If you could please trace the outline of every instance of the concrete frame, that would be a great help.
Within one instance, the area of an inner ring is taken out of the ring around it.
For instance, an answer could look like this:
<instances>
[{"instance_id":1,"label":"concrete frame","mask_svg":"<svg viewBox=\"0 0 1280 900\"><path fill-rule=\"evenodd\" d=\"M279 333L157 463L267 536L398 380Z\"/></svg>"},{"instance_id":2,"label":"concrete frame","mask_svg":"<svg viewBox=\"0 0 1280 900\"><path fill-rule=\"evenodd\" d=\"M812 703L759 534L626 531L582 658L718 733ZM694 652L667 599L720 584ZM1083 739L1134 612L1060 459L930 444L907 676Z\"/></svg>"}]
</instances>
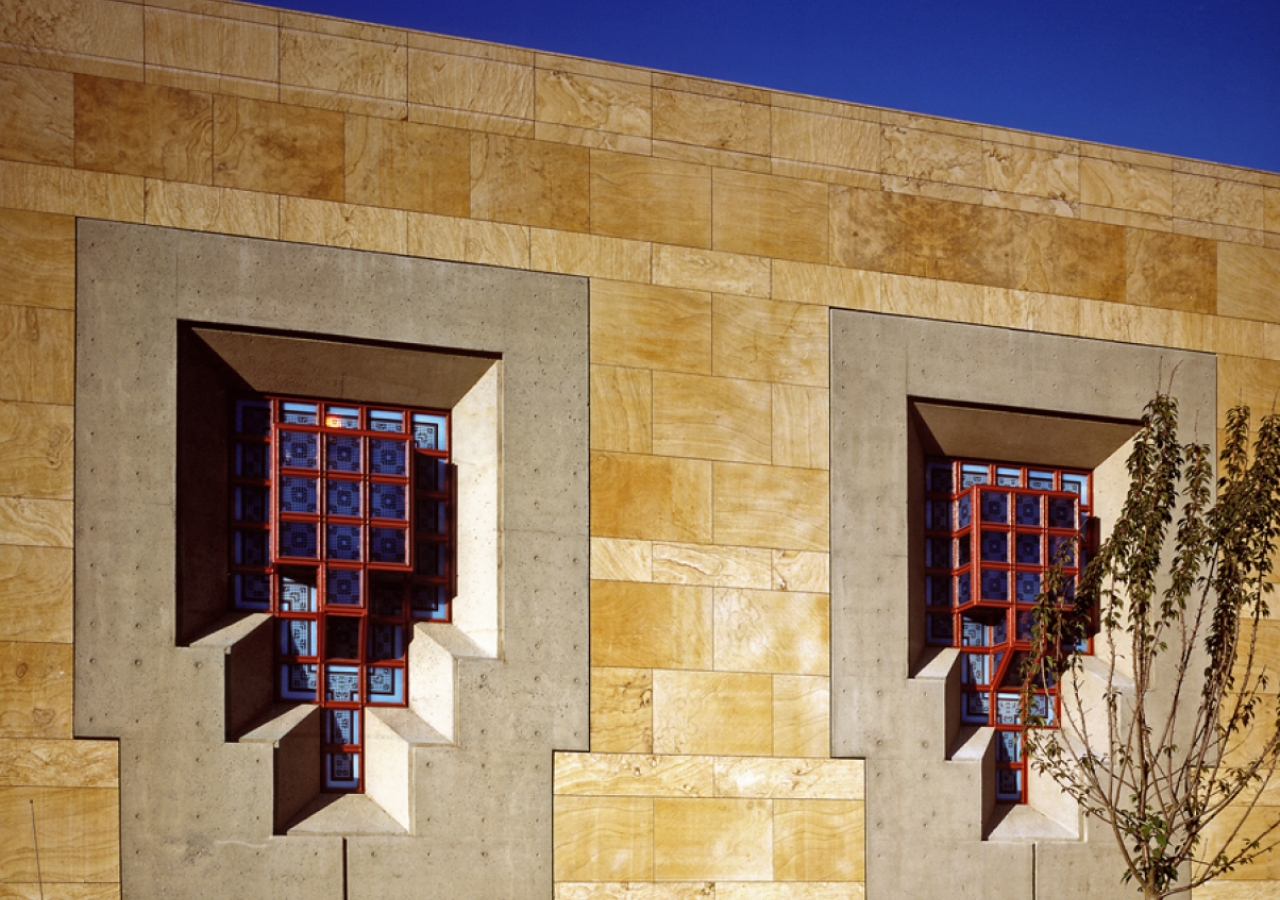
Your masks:
<instances>
[{"instance_id":1,"label":"concrete frame","mask_svg":"<svg viewBox=\"0 0 1280 900\"><path fill-rule=\"evenodd\" d=\"M277 898L488 897L551 894L552 751L588 749L587 284L585 279L82 219L78 226L76 466L76 735L120 739L122 891L124 897L272 896ZM312 827L279 834L280 781L272 772L314 725L307 712L268 719L233 742L241 723L228 723L228 682L265 630L248 616L221 621L178 600L199 579L179 538L196 526L178 497L180 445L200 433L182 429L179 346L187 322L211 326L200 340L245 329L244 341L295 341L298 366L263 366L261 353L219 350L228 384L289 385L313 376L323 395L397 403L422 387L366 362L337 363L374 344L455 377L454 392L475 422L468 433L501 463L501 474L475 466L475 480L499 485L482 517L501 525L493 566L494 628L416 628L411 695L440 679L439 690L424 690L422 717L379 716L380 748L393 747L385 766L400 766L403 806L388 787L378 817L334 803L311 818ZM435 718L454 681L456 722Z\"/></svg>"},{"instance_id":2,"label":"concrete frame","mask_svg":"<svg viewBox=\"0 0 1280 900\"><path fill-rule=\"evenodd\" d=\"M1063 829L1058 838L995 826L992 729L962 729L958 720L959 657L954 650L929 652L923 642L922 461L928 445L945 440L947 452L1059 464L1088 464L1071 445L1088 446L1083 457L1114 468L1117 445L1159 387L1173 387L1185 424L1199 423L1198 440L1215 441L1216 363L1212 355L992 328L837 310L831 316L832 756L867 759L867 895L890 897L1015 898L1125 898L1133 892L1118 881L1122 868L1110 834L1090 835L1088 821ZM938 407L969 407L978 425L969 435ZM1036 436L1029 444L1011 424L1035 424Z\"/></svg>"}]
</instances>

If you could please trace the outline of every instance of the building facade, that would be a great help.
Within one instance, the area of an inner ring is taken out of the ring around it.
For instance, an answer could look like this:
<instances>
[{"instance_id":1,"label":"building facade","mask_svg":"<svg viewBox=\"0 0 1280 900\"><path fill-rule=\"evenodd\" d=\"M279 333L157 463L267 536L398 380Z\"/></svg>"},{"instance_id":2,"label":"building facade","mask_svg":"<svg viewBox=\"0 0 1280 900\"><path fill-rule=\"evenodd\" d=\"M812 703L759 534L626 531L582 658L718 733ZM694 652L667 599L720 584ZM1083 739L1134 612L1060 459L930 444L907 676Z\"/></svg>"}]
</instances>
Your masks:
<instances>
[{"instance_id":1,"label":"building facade","mask_svg":"<svg viewBox=\"0 0 1280 900\"><path fill-rule=\"evenodd\" d=\"M1271 410L1280 382L1280 175L219 0L13 0L0 7L0 895L18 897L555 897L559 900L832 900L836 898L1124 896L1111 841L1025 771L1028 804L1009 804L995 731L959 721L960 660L926 641L923 464L930 455L1092 471L1095 514L1115 514L1116 460L1142 406L1170 372L1200 439L1212 441L1229 406ZM1270 855L1195 893L1198 900L1257 900L1280 891L1280 860ZM363 529L391 542L358 565L337 542ZM337 450L348 413L366 469L342 469ZM265 433L232 416L237 402L275 404ZM416 412L440 416L447 446L408 428ZM340 505L331 488L349 487L386 514ZM1280 799L1265 795L1245 830L1280 816ZM1280 625L1266 622L1262 649L1280 666ZM283 551L286 530L334 545ZM402 569L394 613L377 598ZM270 478L243 461L260 446ZM450 468L428 485L426 458Z\"/></svg>"}]
</instances>

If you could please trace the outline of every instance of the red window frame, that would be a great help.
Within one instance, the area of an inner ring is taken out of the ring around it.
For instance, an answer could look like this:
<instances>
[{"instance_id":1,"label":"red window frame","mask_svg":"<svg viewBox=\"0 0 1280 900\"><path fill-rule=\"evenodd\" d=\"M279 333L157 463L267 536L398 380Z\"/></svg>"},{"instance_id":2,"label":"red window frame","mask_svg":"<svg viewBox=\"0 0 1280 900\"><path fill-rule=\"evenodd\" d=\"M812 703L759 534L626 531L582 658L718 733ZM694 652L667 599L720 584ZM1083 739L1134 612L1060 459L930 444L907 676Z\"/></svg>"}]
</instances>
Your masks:
<instances>
[{"instance_id":1,"label":"red window frame","mask_svg":"<svg viewBox=\"0 0 1280 900\"><path fill-rule=\"evenodd\" d=\"M275 620L275 690L278 701L317 703L321 708L321 789L326 792L362 793L365 786L363 774L365 710L370 707L405 707L409 696L408 646L414 621L450 622L456 587L456 481L450 461L450 412L401 406L268 395L236 398L231 417L229 514L230 606L236 612L269 612Z\"/></svg>"},{"instance_id":2,"label":"red window frame","mask_svg":"<svg viewBox=\"0 0 1280 900\"><path fill-rule=\"evenodd\" d=\"M961 649L961 721L970 725L993 727L997 731L996 796L1001 802L1027 803L1026 759L1020 730L1024 719L1021 664L1031 648L1032 611L1045 573L1056 562L1062 562L1068 592L1073 592L1089 549L1093 505L1091 472L1078 469L963 459L931 458L925 462L924 554L926 642ZM1033 692L1030 712L1051 727L1057 727L1061 704L1056 683L1046 683Z\"/></svg>"}]
</instances>

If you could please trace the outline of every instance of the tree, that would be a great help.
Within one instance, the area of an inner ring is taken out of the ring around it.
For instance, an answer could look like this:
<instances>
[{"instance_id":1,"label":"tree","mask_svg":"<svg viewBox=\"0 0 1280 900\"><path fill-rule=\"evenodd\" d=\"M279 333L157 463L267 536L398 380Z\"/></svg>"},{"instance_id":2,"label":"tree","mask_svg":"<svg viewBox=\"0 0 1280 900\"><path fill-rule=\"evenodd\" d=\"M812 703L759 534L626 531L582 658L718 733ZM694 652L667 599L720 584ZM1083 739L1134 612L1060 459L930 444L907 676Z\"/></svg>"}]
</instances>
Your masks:
<instances>
[{"instance_id":1,"label":"tree","mask_svg":"<svg viewBox=\"0 0 1280 900\"><path fill-rule=\"evenodd\" d=\"M1130 486L1119 519L1073 586L1057 565L1047 577L1036 607L1033 646L1023 670L1024 709L1030 711L1034 692L1056 682L1060 696L1060 721L1026 714L1025 743L1031 764L1054 779L1090 817L1112 830L1127 868L1122 877L1153 899L1181 894L1266 852L1280 840L1279 821L1247 837L1242 827L1280 762L1280 714L1262 715L1268 673L1258 657L1259 624L1266 618L1273 548L1280 529L1280 415L1262 418L1251 453L1249 408L1237 407L1229 413L1215 499L1211 452L1207 444L1178 443L1176 400L1162 393L1147 406L1127 464ZM1245 814L1233 827L1227 818L1216 846L1208 846L1207 826L1230 807ZM1091 636L1097 656L1084 653Z\"/></svg>"}]
</instances>

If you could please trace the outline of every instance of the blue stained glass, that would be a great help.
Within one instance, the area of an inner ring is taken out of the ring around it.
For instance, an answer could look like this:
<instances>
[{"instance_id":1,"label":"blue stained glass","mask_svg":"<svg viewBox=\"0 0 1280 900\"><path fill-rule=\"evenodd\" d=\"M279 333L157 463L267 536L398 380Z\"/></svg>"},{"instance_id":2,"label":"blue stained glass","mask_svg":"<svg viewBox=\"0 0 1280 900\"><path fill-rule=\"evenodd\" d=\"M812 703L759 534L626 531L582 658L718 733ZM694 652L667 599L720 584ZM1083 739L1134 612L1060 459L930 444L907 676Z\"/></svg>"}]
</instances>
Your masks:
<instances>
[{"instance_id":1,"label":"blue stained glass","mask_svg":"<svg viewBox=\"0 0 1280 900\"><path fill-rule=\"evenodd\" d=\"M1021 783L1022 771L1014 769L996 769L996 795L998 800L1016 802L1021 800Z\"/></svg>"},{"instance_id":2,"label":"blue stained glass","mask_svg":"<svg viewBox=\"0 0 1280 900\"><path fill-rule=\"evenodd\" d=\"M952 642L953 630L953 624L951 615L936 615L932 614L926 616L927 632L927 639L930 643L948 645Z\"/></svg>"},{"instance_id":3,"label":"blue stained glass","mask_svg":"<svg viewBox=\"0 0 1280 900\"><path fill-rule=\"evenodd\" d=\"M404 689L403 669L388 667L370 667L368 671L368 681L369 701L373 703L398 703L403 701L404 695Z\"/></svg>"},{"instance_id":4,"label":"blue stained glass","mask_svg":"<svg viewBox=\"0 0 1280 900\"><path fill-rule=\"evenodd\" d=\"M950 540L946 538L926 538L925 543L925 565L929 568L950 568Z\"/></svg>"},{"instance_id":5,"label":"blue stained glass","mask_svg":"<svg viewBox=\"0 0 1280 900\"><path fill-rule=\"evenodd\" d=\"M959 537L956 543L956 554L957 558L956 563L957 566L964 566L969 564L971 560L971 535L966 534Z\"/></svg>"},{"instance_id":6,"label":"blue stained glass","mask_svg":"<svg viewBox=\"0 0 1280 900\"><path fill-rule=\"evenodd\" d=\"M326 482L326 508L329 515L357 517L361 515L361 505L360 486L358 482L333 479Z\"/></svg>"},{"instance_id":7,"label":"blue stained glass","mask_svg":"<svg viewBox=\"0 0 1280 900\"><path fill-rule=\"evenodd\" d=\"M963 694L962 713L962 718L964 722L987 724L989 720L989 693L985 692L967 692Z\"/></svg>"},{"instance_id":8,"label":"blue stained glass","mask_svg":"<svg viewBox=\"0 0 1280 900\"><path fill-rule=\"evenodd\" d=\"M312 664L288 663L281 666L281 688L280 693L282 699L291 699L315 701L317 688L317 666Z\"/></svg>"},{"instance_id":9,"label":"blue stained glass","mask_svg":"<svg viewBox=\"0 0 1280 900\"><path fill-rule=\"evenodd\" d=\"M966 572L958 575L956 579L957 587L957 603L962 605L971 601L971 589L970 574Z\"/></svg>"},{"instance_id":10,"label":"blue stained glass","mask_svg":"<svg viewBox=\"0 0 1280 900\"><path fill-rule=\"evenodd\" d=\"M314 469L318 467L318 437L315 433L303 432L296 432L281 430L279 434L279 450L280 464L284 466Z\"/></svg>"},{"instance_id":11,"label":"blue stained glass","mask_svg":"<svg viewBox=\"0 0 1280 900\"><path fill-rule=\"evenodd\" d=\"M1018 724L1020 720L1021 702L1019 694L999 693L996 699L996 723L1008 725Z\"/></svg>"},{"instance_id":12,"label":"blue stained glass","mask_svg":"<svg viewBox=\"0 0 1280 900\"><path fill-rule=\"evenodd\" d=\"M325 425L330 428L353 429L359 429L359 410L355 408L327 406L325 416Z\"/></svg>"},{"instance_id":13,"label":"blue stained glass","mask_svg":"<svg viewBox=\"0 0 1280 900\"><path fill-rule=\"evenodd\" d=\"M1069 566L1074 565L1075 555L1074 551L1075 539L1071 536L1064 536L1050 535L1048 541L1048 560L1050 564Z\"/></svg>"},{"instance_id":14,"label":"blue stained glass","mask_svg":"<svg viewBox=\"0 0 1280 900\"><path fill-rule=\"evenodd\" d=\"M985 654L962 654L962 682L972 684L988 684L990 676L990 658Z\"/></svg>"},{"instance_id":15,"label":"blue stained glass","mask_svg":"<svg viewBox=\"0 0 1280 900\"><path fill-rule=\"evenodd\" d=\"M1041 544L1039 534L1019 533L1016 538L1016 561L1021 564L1033 565L1041 563Z\"/></svg>"},{"instance_id":16,"label":"blue stained glass","mask_svg":"<svg viewBox=\"0 0 1280 900\"><path fill-rule=\"evenodd\" d=\"M938 463L929 463L927 469L926 491L933 493L950 494L952 490L952 468L950 464Z\"/></svg>"},{"instance_id":17,"label":"blue stained glass","mask_svg":"<svg viewBox=\"0 0 1280 900\"><path fill-rule=\"evenodd\" d=\"M1029 641L1033 638L1034 617L1033 613L1029 612L1019 612L1017 615L1017 639L1021 641Z\"/></svg>"},{"instance_id":18,"label":"blue stained glass","mask_svg":"<svg viewBox=\"0 0 1280 900\"><path fill-rule=\"evenodd\" d=\"M397 564L403 564L407 562L407 531L403 529L380 527L370 527L370 557L373 562Z\"/></svg>"},{"instance_id":19,"label":"blue stained glass","mask_svg":"<svg viewBox=\"0 0 1280 900\"><path fill-rule=\"evenodd\" d=\"M384 410L369 410L369 426L370 430L381 432L404 432L404 414L398 411Z\"/></svg>"},{"instance_id":20,"label":"blue stained glass","mask_svg":"<svg viewBox=\"0 0 1280 900\"><path fill-rule=\"evenodd\" d=\"M438 492L445 490L447 482L446 476L448 463L438 458L423 456L419 455L416 461L416 484L419 490Z\"/></svg>"},{"instance_id":21,"label":"blue stained glass","mask_svg":"<svg viewBox=\"0 0 1280 900\"><path fill-rule=\"evenodd\" d=\"M1054 483L1054 474L1049 471L1030 471L1028 474L1028 487L1037 490L1053 490L1055 486Z\"/></svg>"},{"instance_id":22,"label":"blue stained glass","mask_svg":"<svg viewBox=\"0 0 1280 900\"><path fill-rule=\"evenodd\" d=\"M1018 525L1038 527L1041 519L1040 504L1040 497L1033 495L1025 495L1019 494L1016 499L1016 521Z\"/></svg>"},{"instance_id":23,"label":"blue stained glass","mask_svg":"<svg viewBox=\"0 0 1280 900\"><path fill-rule=\"evenodd\" d=\"M313 523L283 522L280 526L280 532L279 551L282 556L311 559L316 558L318 553L318 544L317 525Z\"/></svg>"},{"instance_id":24,"label":"blue stained glass","mask_svg":"<svg viewBox=\"0 0 1280 900\"><path fill-rule=\"evenodd\" d=\"M370 515L377 518L404 520L407 514L406 489L404 485L375 483L371 485L371 504Z\"/></svg>"},{"instance_id":25,"label":"blue stained glass","mask_svg":"<svg viewBox=\"0 0 1280 900\"><path fill-rule=\"evenodd\" d=\"M925 581L926 605L943 607L950 606L951 601L950 590L950 580L947 576L935 575L927 575Z\"/></svg>"},{"instance_id":26,"label":"blue stained glass","mask_svg":"<svg viewBox=\"0 0 1280 900\"><path fill-rule=\"evenodd\" d=\"M430 498L418 498L416 503L415 528L420 532L435 534L444 534L447 529L447 506L445 502Z\"/></svg>"},{"instance_id":27,"label":"blue stained glass","mask_svg":"<svg viewBox=\"0 0 1280 900\"><path fill-rule=\"evenodd\" d=\"M1041 575L1036 572L1018 572L1015 577L1016 581L1016 598L1019 603L1029 604L1034 603L1041 589Z\"/></svg>"},{"instance_id":28,"label":"blue stained glass","mask_svg":"<svg viewBox=\"0 0 1280 900\"><path fill-rule=\"evenodd\" d=\"M326 656L331 659L355 659L359 657L360 641L360 619L352 617L329 615L325 619Z\"/></svg>"},{"instance_id":29,"label":"blue stained glass","mask_svg":"<svg viewBox=\"0 0 1280 900\"><path fill-rule=\"evenodd\" d=\"M1003 524L1008 522L1008 502L1009 494L1005 492L989 491L981 491L981 521L985 523Z\"/></svg>"},{"instance_id":30,"label":"blue stained glass","mask_svg":"<svg viewBox=\"0 0 1280 900\"><path fill-rule=\"evenodd\" d=\"M987 630L986 625L964 616L962 623L961 646L987 646Z\"/></svg>"},{"instance_id":31,"label":"blue stained glass","mask_svg":"<svg viewBox=\"0 0 1280 900\"><path fill-rule=\"evenodd\" d=\"M241 477L263 479L268 477L267 445L254 443L235 443L235 463L234 468L235 474Z\"/></svg>"},{"instance_id":32,"label":"blue stained glass","mask_svg":"<svg viewBox=\"0 0 1280 900\"><path fill-rule=\"evenodd\" d=\"M282 575L280 579L279 592L279 603L281 611L290 612L315 612L317 608L316 599L316 590L314 585L301 580Z\"/></svg>"},{"instance_id":33,"label":"blue stained glass","mask_svg":"<svg viewBox=\"0 0 1280 900\"><path fill-rule=\"evenodd\" d=\"M445 588L440 585L414 585L411 594L411 614L416 619L431 621L447 621L449 616L449 599Z\"/></svg>"},{"instance_id":34,"label":"blue stained glass","mask_svg":"<svg viewBox=\"0 0 1280 900\"><path fill-rule=\"evenodd\" d=\"M329 709L325 711L326 728L325 741L330 744L345 745L359 745L359 711L351 709Z\"/></svg>"},{"instance_id":35,"label":"blue stained glass","mask_svg":"<svg viewBox=\"0 0 1280 900\"><path fill-rule=\"evenodd\" d=\"M327 572L326 585L326 603L348 606L361 606L361 573L357 570L339 569L329 568Z\"/></svg>"},{"instance_id":36,"label":"blue stained glass","mask_svg":"<svg viewBox=\"0 0 1280 900\"><path fill-rule=\"evenodd\" d=\"M962 528L966 527L972 522L972 498L970 494L965 494L957 499L957 527Z\"/></svg>"},{"instance_id":37,"label":"blue stained glass","mask_svg":"<svg viewBox=\"0 0 1280 900\"><path fill-rule=\"evenodd\" d=\"M1021 760L1021 742L1019 733L1015 731L997 731L997 761L1002 762L1017 762Z\"/></svg>"},{"instance_id":38,"label":"blue stained glass","mask_svg":"<svg viewBox=\"0 0 1280 900\"><path fill-rule=\"evenodd\" d=\"M328 435L326 439L326 461L328 470L344 472L361 472L360 439L355 437Z\"/></svg>"},{"instance_id":39,"label":"blue stained glass","mask_svg":"<svg viewBox=\"0 0 1280 900\"><path fill-rule=\"evenodd\" d=\"M950 527L950 505L948 501L934 500L926 500L925 505L925 525L926 529L938 531L947 531Z\"/></svg>"},{"instance_id":40,"label":"blue stained glass","mask_svg":"<svg viewBox=\"0 0 1280 900\"><path fill-rule=\"evenodd\" d=\"M248 566L266 566L268 562L268 539L267 532L259 530L236 529L233 536L234 551L232 556L236 564Z\"/></svg>"},{"instance_id":41,"label":"blue stained glass","mask_svg":"<svg viewBox=\"0 0 1280 900\"><path fill-rule=\"evenodd\" d=\"M381 616L399 616L403 614L403 583L400 579L372 578L370 586L372 600L371 604L373 614Z\"/></svg>"},{"instance_id":42,"label":"blue stained glass","mask_svg":"<svg viewBox=\"0 0 1280 900\"><path fill-rule=\"evenodd\" d=\"M314 425L318 423L317 414L317 406L314 404L294 402L283 402L281 420L287 424L299 424Z\"/></svg>"},{"instance_id":43,"label":"blue stained glass","mask_svg":"<svg viewBox=\"0 0 1280 900\"><path fill-rule=\"evenodd\" d=\"M1072 492L1084 498L1086 494L1086 489L1088 481L1088 477L1083 475L1067 474L1062 474L1062 490Z\"/></svg>"},{"instance_id":44,"label":"blue stained glass","mask_svg":"<svg viewBox=\"0 0 1280 900\"><path fill-rule=\"evenodd\" d=\"M985 561L1008 562L1008 532L997 532L984 530L981 535L981 558Z\"/></svg>"},{"instance_id":45,"label":"blue stained glass","mask_svg":"<svg viewBox=\"0 0 1280 900\"><path fill-rule=\"evenodd\" d=\"M378 475L406 475L407 453L407 447L404 441L379 438L369 438L370 459L369 472Z\"/></svg>"},{"instance_id":46,"label":"blue stained glass","mask_svg":"<svg viewBox=\"0 0 1280 900\"><path fill-rule=\"evenodd\" d=\"M427 577L442 577L446 572L447 561L445 545L423 541L416 542L415 569L416 574Z\"/></svg>"},{"instance_id":47,"label":"blue stained glass","mask_svg":"<svg viewBox=\"0 0 1280 900\"><path fill-rule=\"evenodd\" d=\"M318 488L317 479L297 476L284 476L280 479L278 498L281 511L287 513L314 514L318 512Z\"/></svg>"},{"instance_id":48,"label":"blue stained glass","mask_svg":"<svg viewBox=\"0 0 1280 900\"><path fill-rule=\"evenodd\" d=\"M264 401L238 400L236 404L236 432L245 435L267 435L270 430L271 420L270 405Z\"/></svg>"},{"instance_id":49,"label":"blue stained glass","mask_svg":"<svg viewBox=\"0 0 1280 900\"><path fill-rule=\"evenodd\" d=\"M326 700L337 702L360 702L360 685L359 670L358 666L328 665L325 672L325 692Z\"/></svg>"},{"instance_id":50,"label":"blue stained glass","mask_svg":"<svg viewBox=\"0 0 1280 900\"><path fill-rule=\"evenodd\" d=\"M352 561L359 560L361 555L361 527L354 525L339 525L329 524L327 528L327 536L326 545L328 558L337 560Z\"/></svg>"},{"instance_id":51,"label":"blue stained glass","mask_svg":"<svg viewBox=\"0 0 1280 900\"><path fill-rule=\"evenodd\" d=\"M285 656L316 656L316 622L311 619L280 619L280 653Z\"/></svg>"},{"instance_id":52,"label":"blue stained glass","mask_svg":"<svg viewBox=\"0 0 1280 900\"><path fill-rule=\"evenodd\" d=\"M403 635L401 626L387 623L372 623L370 630L369 652L372 659L377 660L398 660L403 658Z\"/></svg>"},{"instance_id":53,"label":"blue stained glass","mask_svg":"<svg viewBox=\"0 0 1280 900\"><path fill-rule=\"evenodd\" d=\"M1000 486L1016 487L1021 486L1021 470L1016 468L997 467L997 475L996 484Z\"/></svg>"},{"instance_id":54,"label":"blue stained glass","mask_svg":"<svg viewBox=\"0 0 1280 900\"><path fill-rule=\"evenodd\" d=\"M269 609L270 603L270 584L268 576L264 574L236 574L233 578L234 592L234 607L240 609L262 611Z\"/></svg>"},{"instance_id":55,"label":"blue stained glass","mask_svg":"<svg viewBox=\"0 0 1280 900\"><path fill-rule=\"evenodd\" d=\"M325 770L324 785L327 790L353 789L359 786L360 770L360 754L345 752L325 752Z\"/></svg>"},{"instance_id":56,"label":"blue stained glass","mask_svg":"<svg viewBox=\"0 0 1280 900\"><path fill-rule=\"evenodd\" d=\"M242 521L264 523L268 521L268 493L266 488L262 487L236 485L234 492L234 517L236 521Z\"/></svg>"},{"instance_id":57,"label":"blue stained glass","mask_svg":"<svg viewBox=\"0 0 1280 900\"><path fill-rule=\"evenodd\" d=\"M963 464L961 467L961 490L965 489L977 484L985 484L989 483L989 474L987 466L971 464Z\"/></svg>"},{"instance_id":58,"label":"blue stained glass","mask_svg":"<svg viewBox=\"0 0 1280 900\"><path fill-rule=\"evenodd\" d=\"M444 451L448 449L447 440L446 418L442 416L420 413L414 413L412 426L415 448L429 450Z\"/></svg>"},{"instance_id":59,"label":"blue stained glass","mask_svg":"<svg viewBox=\"0 0 1280 900\"><path fill-rule=\"evenodd\" d=\"M1046 724L1052 724L1055 718L1054 711L1054 706L1050 701L1049 697L1043 694L1033 694L1030 699L1029 706L1029 713L1032 718L1037 719Z\"/></svg>"},{"instance_id":60,"label":"blue stained glass","mask_svg":"<svg viewBox=\"0 0 1280 900\"><path fill-rule=\"evenodd\" d=\"M1007 621L1003 613L991 628L991 644L998 646L1007 642ZM998 654L998 658L1003 658L1003 651Z\"/></svg>"},{"instance_id":61,"label":"blue stained glass","mask_svg":"<svg viewBox=\"0 0 1280 900\"><path fill-rule=\"evenodd\" d=\"M1053 528L1076 528L1076 503L1072 498L1050 497L1048 501L1048 512L1049 526Z\"/></svg>"},{"instance_id":62,"label":"blue stained glass","mask_svg":"<svg viewBox=\"0 0 1280 900\"><path fill-rule=\"evenodd\" d=\"M981 579L981 595L983 600L1008 601L1008 572L1000 570L983 569Z\"/></svg>"}]
</instances>

